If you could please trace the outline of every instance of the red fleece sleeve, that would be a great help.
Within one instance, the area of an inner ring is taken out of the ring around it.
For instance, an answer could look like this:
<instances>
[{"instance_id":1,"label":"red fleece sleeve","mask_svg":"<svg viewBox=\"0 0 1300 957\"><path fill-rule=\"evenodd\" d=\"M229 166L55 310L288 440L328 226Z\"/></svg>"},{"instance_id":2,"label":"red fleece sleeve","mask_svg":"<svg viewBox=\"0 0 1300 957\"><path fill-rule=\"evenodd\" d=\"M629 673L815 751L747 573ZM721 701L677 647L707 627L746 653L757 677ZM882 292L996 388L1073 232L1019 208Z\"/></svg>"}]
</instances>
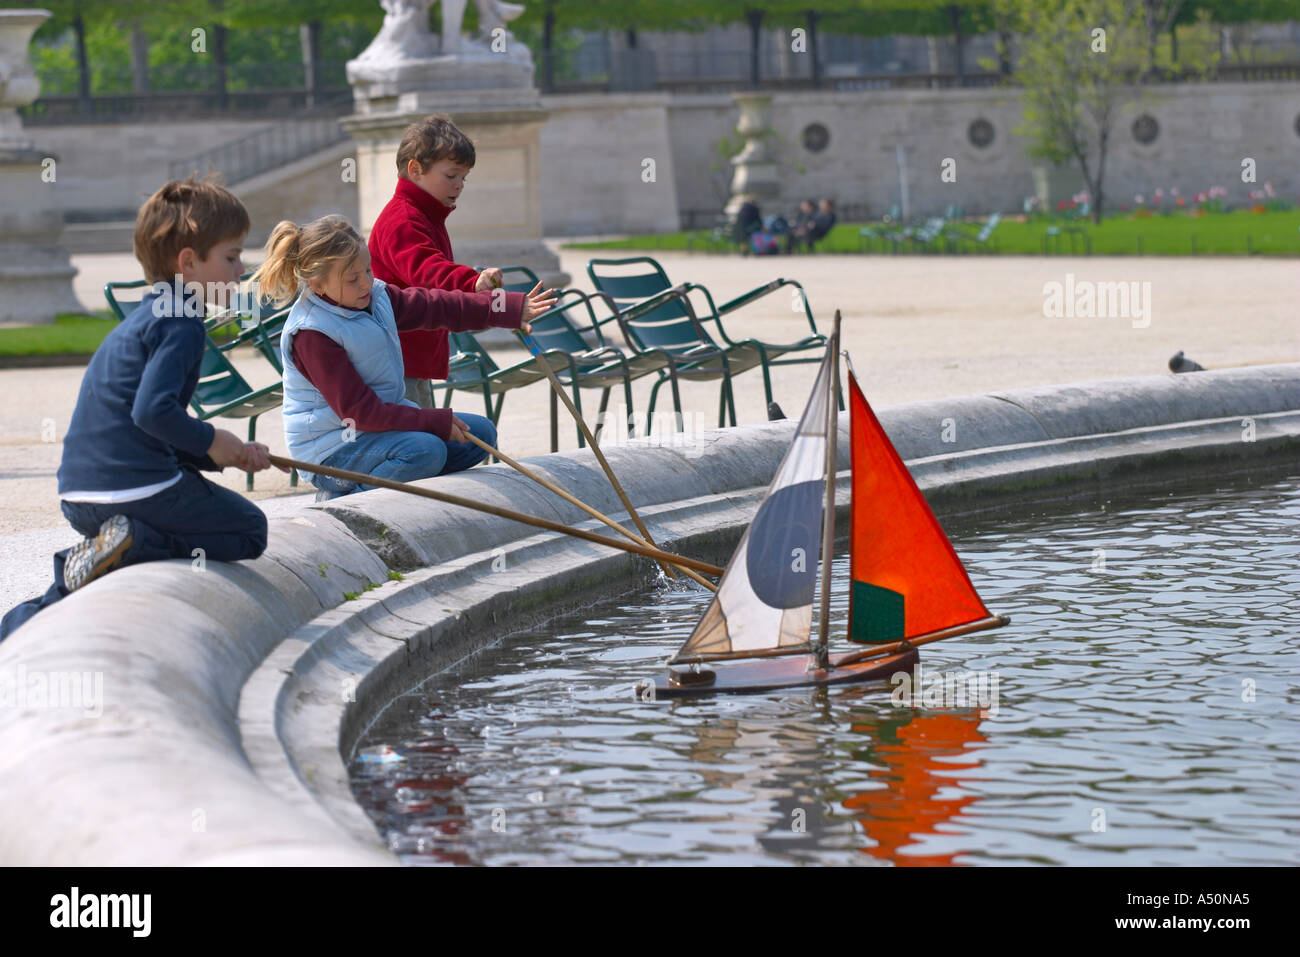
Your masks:
<instances>
[{"instance_id":1,"label":"red fleece sleeve","mask_svg":"<svg viewBox=\"0 0 1300 957\"><path fill-rule=\"evenodd\" d=\"M430 234L409 220L394 223L384 241L391 262L401 280L409 286L472 292L480 274L471 267L457 264L446 257Z\"/></svg>"},{"instance_id":2,"label":"red fleece sleeve","mask_svg":"<svg viewBox=\"0 0 1300 957\"><path fill-rule=\"evenodd\" d=\"M491 327L519 329L526 297L524 293L495 290L478 293L413 287L399 290L389 285L387 289L399 333L420 329L445 328L455 332L480 330Z\"/></svg>"},{"instance_id":3,"label":"red fleece sleeve","mask_svg":"<svg viewBox=\"0 0 1300 957\"><path fill-rule=\"evenodd\" d=\"M408 431L429 432L447 441L452 423L452 411L448 409L422 409L395 403L386 403L368 386L357 372L343 347L324 334L313 330L302 330L293 337L292 350L294 364L325 399L330 407L341 420L351 419L357 432Z\"/></svg>"}]
</instances>

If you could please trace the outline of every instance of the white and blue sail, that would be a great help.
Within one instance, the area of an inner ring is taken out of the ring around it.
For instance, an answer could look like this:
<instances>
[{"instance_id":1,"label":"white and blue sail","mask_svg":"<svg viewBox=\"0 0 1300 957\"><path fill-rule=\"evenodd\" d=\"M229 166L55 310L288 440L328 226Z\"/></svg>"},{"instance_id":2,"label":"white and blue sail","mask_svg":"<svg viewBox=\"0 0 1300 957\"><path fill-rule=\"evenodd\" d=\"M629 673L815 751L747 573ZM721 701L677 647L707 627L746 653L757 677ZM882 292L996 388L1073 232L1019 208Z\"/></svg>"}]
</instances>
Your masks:
<instances>
[{"instance_id":1,"label":"white and blue sail","mask_svg":"<svg viewBox=\"0 0 1300 957\"><path fill-rule=\"evenodd\" d=\"M827 430L833 389L832 355L828 349L791 444L756 515L733 554L708 609L671 663L765 656L808 649L823 527L823 507L826 491Z\"/></svg>"}]
</instances>

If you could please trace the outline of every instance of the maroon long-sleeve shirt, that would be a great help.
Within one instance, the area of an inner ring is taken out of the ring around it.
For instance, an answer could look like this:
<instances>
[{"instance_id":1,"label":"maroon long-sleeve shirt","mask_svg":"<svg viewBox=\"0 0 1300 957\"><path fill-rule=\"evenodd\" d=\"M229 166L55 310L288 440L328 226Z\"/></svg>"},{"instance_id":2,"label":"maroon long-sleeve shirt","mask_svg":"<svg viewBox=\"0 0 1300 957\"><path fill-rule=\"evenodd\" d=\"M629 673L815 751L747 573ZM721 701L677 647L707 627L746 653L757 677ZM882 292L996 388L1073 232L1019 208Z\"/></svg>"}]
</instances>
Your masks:
<instances>
[{"instance_id":1,"label":"maroon long-sleeve shirt","mask_svg":"<svg viewBox=\"0 0 1300 957\"><path fill-rule=\"evenodd\" d=\"M343 347L323 333L309 329L300 331L294 337L291 349L294 365L322 395L339 419L352 419L358 432L403 431L430 432L445 440L449 438L452 421L451 409L422 409L382 401L357 372ZM493 297L502 295L502 291L475 293L413 287L399 290L390 285L387 289L399 333L404 330L445 329L452 331L473 331L488 327L519 328L525 299L524 293L505 293L505 310L492 311Z\"/></svg>"}]
</instances>

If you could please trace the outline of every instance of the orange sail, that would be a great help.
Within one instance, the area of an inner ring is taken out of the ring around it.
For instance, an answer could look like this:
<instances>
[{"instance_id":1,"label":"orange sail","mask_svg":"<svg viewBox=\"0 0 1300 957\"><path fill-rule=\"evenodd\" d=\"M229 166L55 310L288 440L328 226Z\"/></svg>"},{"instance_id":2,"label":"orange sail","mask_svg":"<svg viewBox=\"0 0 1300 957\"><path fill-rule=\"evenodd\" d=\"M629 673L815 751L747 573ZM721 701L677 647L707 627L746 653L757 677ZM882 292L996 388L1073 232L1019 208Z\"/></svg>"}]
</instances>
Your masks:
<instances>
[{"instance_id":1,"label":"orange sail","mask_svg":"<svg viewBox=\"0 0 1300 957\"><path fill-rule=\"evenodd\" d=\"M849 639L874 644L912 638L990 617L952 546L866 400L856 379L849 371L852 449L851 576Z\"/></svg>"}]
</instances>

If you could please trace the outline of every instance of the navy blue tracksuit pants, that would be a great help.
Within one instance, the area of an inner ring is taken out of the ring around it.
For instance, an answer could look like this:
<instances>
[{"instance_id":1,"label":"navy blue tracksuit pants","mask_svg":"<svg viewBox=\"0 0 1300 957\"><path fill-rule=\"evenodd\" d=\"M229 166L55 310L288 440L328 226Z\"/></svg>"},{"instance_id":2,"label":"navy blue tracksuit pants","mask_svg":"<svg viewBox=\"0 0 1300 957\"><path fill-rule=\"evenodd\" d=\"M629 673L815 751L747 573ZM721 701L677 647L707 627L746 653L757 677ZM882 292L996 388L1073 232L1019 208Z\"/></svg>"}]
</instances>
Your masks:
<instances>
[{"instance_id":1,"label":"navy blue tracksuit pants","mask_svg":"<svg viewBox=\"0 0 1300 957\"><path fill-rule=\"evenodd\" d=\"M62 502L61 509L73 528L85 537L95 537L102 523L114 515L126 515L131 521L133 543L123 559L122 565L173 558L193 558L195 549L202 549L204 561L231 561L256 558L265 550L267 539L267 518L257 505L237 493L208 481L193 467L183 466L181 480L153 496L129 502L112 504ZM64 564L69 548L53 555L54 582L43 595L13 607L0 622L0 641L41 610L68 595L63 583Z\"/></svg>"}]
</instances>

